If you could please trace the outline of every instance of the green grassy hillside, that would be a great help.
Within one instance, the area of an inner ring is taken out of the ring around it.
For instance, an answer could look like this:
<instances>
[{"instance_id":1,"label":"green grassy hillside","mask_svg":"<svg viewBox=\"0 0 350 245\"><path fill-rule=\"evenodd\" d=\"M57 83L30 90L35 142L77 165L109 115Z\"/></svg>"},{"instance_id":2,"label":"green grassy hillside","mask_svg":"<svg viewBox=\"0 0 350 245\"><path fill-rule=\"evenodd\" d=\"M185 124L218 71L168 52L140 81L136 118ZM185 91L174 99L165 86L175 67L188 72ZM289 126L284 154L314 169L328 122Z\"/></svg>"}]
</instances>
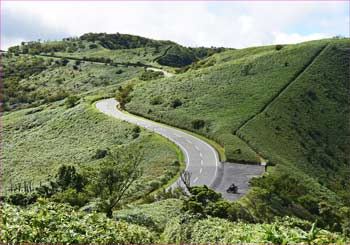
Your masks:
<instances>
[{"instance_id":1,"label":"green grassy hillside","mask_svg":"<svg viewBox=\"0 0 350 245\"><path fill-rule=\"evenodd\" d=\"M349 39L328 39L297 44L256 47L238 50L219 48L188 48L169 41L161 41L123 34L88 33L78 38L67 38L61 41L39 43L31 42L10 48L2 57L2 75L4 90L1 99L4 111L2 115L2 160L4 168L4 194L13 194L3 200L26 207L16 207L6 204L5 210L9 214L1 222L7 226L0 233L1 242L66 242L152 243L344 243L348 241L350 222L349 116L350 48ZM262 157L269 162L268 172L261 177L252 179L250 192L237 202L226 202L204 187L198 187L198 193L188 197L178 192L170 193L158 189L179 173L182 156L176 146L158 135L99 113L93 103L102 98L115 97L117 92L129 112L191 131L211 139L223 146L228 161L259 164ZM143 176L133 183L126 199L114 206L114 215L100 205L112 202L106 186L101 187L102 177L119 168L107 164L113 151L124 150L119 159L127 159L128 154L142 155ZM79 173L70 178L76 180L80 175L88 179L82 188L61 182L56 175L60 165L74 165ZM33 181L35 186L50 182L52 194L43 194L45 187L28 194L9 192L10 188ZM159 67L177 74L166 78L160 73L145 71L147 66ZM94 210L107 213L113 220L93 213L83 216ZM68 229L61 232L55 232L62 224ZM69 204L84 209L75 212ZM17 227L25 225L20 236ZM80 233L90 234L87 241ZM35 203L38 197L48 198L50 202L39 199Z\"/></svg>"},{"instance_id":2,"label":"green grassy hillside","mask_svg":"<svg viewBox=\"0 0 350 245\"><path fill-rule=\"evenodd\" d=\"M308 42L296 45L270 46L228 51L214 55L197 65L193 65L185 72L173 77L139 84L131 95L131 102L126 105L127 110L155 120L160 121L200 133L217 141L225 147L227 158L232 161L257 162L260 155L277 167L271 167L268 175L251 183L254 187L242 203L255 212L256 217L263 220L276 215L295 215L312 220L318 218L326 225L340 219L343 214L333 211L349 205L349 184L350 174L348 153L349 137L348 117L349 113L349 39L338 39ZM326 207L333 209L332 214L325 211Z\"/></svg>"},{"instance_id":3,"label":"green grassy hillside","mask_svg":"<svg viewBox=\"0 0 350 245\"><path fill-rule=\"evenodd\" d=\"M51 179L55 174L59 166L63 164L72 164L80 168L95 167L104 159L94 159L98 150L112 149L123 146L136 150L141 145L144 149L144 176L140 183L144 183L143 187L138 190L137 196L141 196L148 192L154 190L150 187L149 182L159 181L160 185L165 183L177 173L177 169L172 167L172 163L178 158L175 147L166 140L154 134L142 131L138 137L134 138L133 133L133 125L110 118L99 112L86 102L82 102L73 108L68 109L61 103L56 103L50 106L43 106L11 113L3 117L3 150L2 155L4 166L4 184L5 189L13 185L27 181L33 180L36 185Z\"/></svg>"},{"instance_id":4,"label":"green grassy hillside","mask_svg":"<svg viewBox=\"0 0 350 245\"><path fill-rule=\"evenodd\" d=\"M205 68L192 70L174 77L141 84L134 91L131 102L126 107L129 111L145 116L154 120L159 120L183 128L195 131L213 139L225 147L227 159L254 162L259 161L258 156L234 135L235 131L247 120L258 112L284 86L295 77L298 72L304 68L325 45L327 41L300 44L284 46L281 50L276 50L275 46L256 48L245 50L233 50L214 55L208 59L214 61L212 66ZM195 120L203 120L204 124L199 127L194 126ZM180 100L182 105L174 107L171 103L176 100ZM160 99L154 104L155 98Z\"/></svg>"}]
</instances>

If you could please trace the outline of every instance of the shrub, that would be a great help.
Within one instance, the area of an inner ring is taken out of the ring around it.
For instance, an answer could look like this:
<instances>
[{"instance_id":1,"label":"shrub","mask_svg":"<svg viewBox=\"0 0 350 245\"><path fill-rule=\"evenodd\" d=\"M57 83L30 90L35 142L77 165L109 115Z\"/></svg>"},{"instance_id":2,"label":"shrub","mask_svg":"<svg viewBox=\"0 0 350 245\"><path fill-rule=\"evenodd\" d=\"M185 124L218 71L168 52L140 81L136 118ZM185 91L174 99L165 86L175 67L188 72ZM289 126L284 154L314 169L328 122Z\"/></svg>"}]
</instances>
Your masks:
<instances>
[{"instance_id":1,"label":"shrub","mask_svg":"<svg viewBox=\"0 0 350 245\"><path fill-rule=\"evenodd\" d=\"M164 76L163 72L160 71L146 70L141 74L140 79L144 81L147 81L159 78L164 77Z\"/></svg>"},{"instance_id":2,"label":"shrub","mask_svg":"<svg viewBox=\"0 0 350 245\"><path fill-rule=\"evenodd\" d=\"M146 228L121 221L116 221L106 218L103 214L95 213L87 213L80 211L76 211L68 205L49 202L41 200L27 209L24 209L6 204L3 205L2 220L0 242L6 244L34 243L57 244L88 244L92 243L101 244L134 244L155 243L154 235Z\"/></svg>"},{"instance_id":3,"label":"shrub","mask_svg":"<svg viewBox=\"0 0 350 245\"><path fill-rule=\"evenodd\" d=\"M171 103L171 107L173 108L176 108L182 105L182 101L179 99L178 98L174 99Z\"/></svg>"},{"instance_id":4,"label":"shrub","mask_svg":"<svg viewBox=\"0 0 350 245\"><path fill-rule=\"evenodd\" d=\"M152 97L150 101L150 104L153 105L158 105L162 104L162 98L159 96L155 96L157 97Z\"/></svg>"},{"instance_id":5,"label":"shrub","mask_svg":"<svg viewBox=\"0 0 350 245\"><path fill-rule=\"evenodd\" d=\"M194 121L193 119L191 123L193 128L196 129L200 129L204 127L205 125L205 121L201 119L195 119Z\"/></svg>"},{"instance_id":6,"label":"shrub","mask_svg":"<svg viewBox=\"0 0 350 245\"><path fill-rule=\"evenodd\" d=\"M283 47L284 46L279 44L275 46L275 50L279 51L279 49L280 51Z\"/></svg>"},{"instance_id":7,"label":"shrub","mask_svg":"<svg viewBox=\"0 0 350 245\"><path fill-rule=\"evenodd\" d=\"M97 150L94 156L93 155L93 159L101 159L107 156L109 152L107 149L97 149Z\"/></svg>"},{"instance_id":8,"label":"shrub","mask_svg":"<svg viewBox=\"0 0 350 245\"><path fill-rule=\"evenodd\" d=\"M17 192L19 193L14 193L8 196L5 200L7 202L14 205L23 206L27 206L27 205L35 203L38 197L38 194L36 193L25 193Z\"/></svg>"},{"instance_id":9,"label":"shrub","mask_svg":"<svg viewBox=\"0 0 350 245\"><path fill-rule=\"evenodd\" d=\"M79 97L75 96L68 96L68 97L65 102L66 108L71 108L75 106L77 101L79 100Z\"/></svg>"},{"instance_id":10,"label":"shrub","mask_svg":"<svg viewBox=\"0 0 350 245\"><path fill-rule=\"evenodd\" d=\"M90 49L94 49L98 47L96 44L90 44L89 47Z\"/></svg>"}]
</instances>

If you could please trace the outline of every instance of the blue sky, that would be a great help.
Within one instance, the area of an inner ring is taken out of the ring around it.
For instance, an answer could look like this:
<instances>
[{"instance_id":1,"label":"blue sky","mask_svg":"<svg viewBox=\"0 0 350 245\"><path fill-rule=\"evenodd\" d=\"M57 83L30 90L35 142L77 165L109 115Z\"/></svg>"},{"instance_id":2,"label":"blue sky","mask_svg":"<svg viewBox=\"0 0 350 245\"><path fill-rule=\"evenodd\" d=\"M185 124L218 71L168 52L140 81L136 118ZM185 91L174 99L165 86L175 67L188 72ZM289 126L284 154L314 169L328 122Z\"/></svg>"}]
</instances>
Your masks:
<instances>
[{"instance_id":1,"label":"blue sky","mask_svg":"<svg viewBox=\"0 0 350 245\"><path fill-rule=\"evenodd\" d=\"M349 2L344 1L294 2L289 1L281 2L236 2L217 2L110 2L28 2L16 2L6 1L2 3L1 22L1 48L5 49L22 41L39 40L54 40L70 36L78 36L87 32L130 33L158 39L172 40L187 46L222 46L238 48L279 43L292 43L335 36L336 35L349 36Z\"/></svg>"}]
</instances>

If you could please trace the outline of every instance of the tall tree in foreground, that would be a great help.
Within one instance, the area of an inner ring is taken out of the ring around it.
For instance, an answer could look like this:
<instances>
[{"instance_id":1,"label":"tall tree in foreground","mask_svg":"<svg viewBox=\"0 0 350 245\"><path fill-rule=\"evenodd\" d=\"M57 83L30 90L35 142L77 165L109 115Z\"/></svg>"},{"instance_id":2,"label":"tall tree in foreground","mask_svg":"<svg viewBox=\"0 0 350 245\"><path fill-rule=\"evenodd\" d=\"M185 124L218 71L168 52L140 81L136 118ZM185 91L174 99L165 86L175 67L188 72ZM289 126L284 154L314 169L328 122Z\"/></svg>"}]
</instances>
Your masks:
<instances>
[{"instance_id":1,"label":"tall tree in foreground","mask_svg":"<svg viewBox=\"0 0 350 245\"><path fill-rule=\"evenodd\" d=\"M121 154L121 151L116 153L112 153L107 161L101 164L100 168L99 168L97 177L94 184L94 190L97 196L100 197L100 210L106 213L107 217L111 218L113 208L117 206L127 195L127 193L134 182L141 177L143 172L141 166L142 158L142 154L140 154L140 149L138 149L137 152L128 152Z\"/></svg>"}]
</instances>

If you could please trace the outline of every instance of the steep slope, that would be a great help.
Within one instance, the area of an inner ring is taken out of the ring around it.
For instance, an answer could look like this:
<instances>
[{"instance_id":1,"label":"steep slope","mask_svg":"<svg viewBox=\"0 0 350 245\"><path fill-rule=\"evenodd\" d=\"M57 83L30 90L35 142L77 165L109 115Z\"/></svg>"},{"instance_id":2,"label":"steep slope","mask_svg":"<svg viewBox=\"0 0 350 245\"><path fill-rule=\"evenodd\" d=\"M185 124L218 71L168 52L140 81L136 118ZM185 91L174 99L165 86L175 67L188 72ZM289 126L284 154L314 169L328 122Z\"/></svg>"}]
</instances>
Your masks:
<instances>
[{"instance_id":1,"label":"steep slope","mask_svg":"<svg viewBox=\"0 0 350 245\"><path fill-rule=\"evenodd\" d=\"M303 73L259 114L241 128L237 134L274 163L283 165L297 169L311 177L317 182L335 192L349 205L350 196L349 137L350 133L349 124L349 80L350 74L349 69L350 59L349 55L350 45L347 39L331 42L309 68Z\"/></svg>"}]
</instances>

